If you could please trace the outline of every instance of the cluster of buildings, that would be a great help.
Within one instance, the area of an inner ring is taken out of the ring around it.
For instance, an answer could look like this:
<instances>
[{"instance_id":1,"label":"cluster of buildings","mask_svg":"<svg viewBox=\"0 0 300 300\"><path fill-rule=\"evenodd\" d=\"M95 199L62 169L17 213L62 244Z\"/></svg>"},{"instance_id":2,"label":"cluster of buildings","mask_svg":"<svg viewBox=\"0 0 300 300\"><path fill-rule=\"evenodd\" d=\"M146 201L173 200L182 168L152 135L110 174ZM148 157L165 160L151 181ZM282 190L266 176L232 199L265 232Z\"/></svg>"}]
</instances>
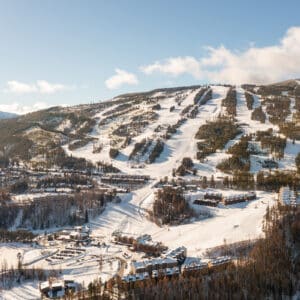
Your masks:
<instances>
[{"instance_id":1,"label":"cluster of buildings","mask_svg":"<svg viewBox=\"0 0 300 300\"><path fill-rule=\"evenodd\" d=\"M128 283L137 281L144 280L151 278L157 278L160 276L172 276L180 273L179 270L178 261L175 259L167 257L163 258L158 258L149 260L139 261L133 261L131 264L131 274L123 277L121 280Z\"/></svg>"},{"instance_id":2,"label":"cluster of buildings","mask_svg":"<svg viewBox=\"0 0 300 300\"><path fill-rule=\"evenodd\" d=\"M206 192L203 197L204 199L215 200L221 201L223 197L222 193L214 192Z\"/></svg>"},{"instance_id":3,"label":"cluster of buildings","mask_svg":"<svg viewBox=\"0 0 300 300\"><path fill-rule=\"evenodd\" d=\"M143 175L139 175L119 174L106 174L108 175L103 175L101 178L101 183L113 185L115 185L122 188L133 188L138 187L145 184L150 180L150 176Z\"/></svg>"},{"instance_id":4,"label":"cluster of buildings","mask_svg":"<svg viewBox=\"0 0 300 300\"><path fill-rule=\"evenodd\" d=\"M176 267L161 269L157 270L153 270L150 274L151 274L151 278L157 278L165 276L170 276L179 275L180 273L179 267L177 265ZM142 273L131 274L122 277L122 281L127 283L139 281L146 280L150 278L149 272L144 272Z\"/></svg>"},{"instance_id":5,"label":"cluster of buildings","mask_svg":"<svg viewBox=\"0 0 300 300\"><path fill-rule=\"evenodd\" d=\"M228 205L242 202L251 201L256 199L256 197L257 197L255 192L252 191L244 194L241 194L225 196L222 198L222 202L224 205Z\"/></svg>"},{"instance_id":6,"label":"cluster of buildings","mask_svg":"<svg viewBox=\"0 0 300 300\"><path fill-rule=\"evenodd\" d=\"M294 190L291 190L288 186L286 187L281 187L279 193L279 200L282 205L297 206L295 205L299 204L299 200L298 202L297 199L296 194Z\"/></svg>"},{"instance_id":7,"label":"cluster of buildings","mask_svg":"<svg viewBox=\"0 0 300 300\"><path fill-rule=\"evenodd\" d=\"M112 235L115 239L113 241L118 244L121 244L129 246L131 251L141 251L151 255L157 256L168 249L168 248L161 243L159 242L153 241L151 235L147 234L144 234L140 236L136 237L124 235L119 231L115 231Z\"/></svg>"},{"instance_id":8,"label":"cluster of buildings","mask_svg":"<svg viewBox=\"0 0 300 300\"><path fill-rule=\"evenodd\" d=\"M90 236L90 229L89 227L85 225L86 226L75 226L74 229L70 230L64 230L58 233L57 240L68 242L71 241L79 242L83 242L89 240Z\"/></svg>"},{"instance_id":9,"label":"cluster of buildings","mask_svg":"<svg viewBox=\"0 0 300 300\"><path fill-rule=\"evenodd\" d=\"M208 268L208 262L200 261L200 259L195 259L197 260L194 260L187 262L182 265L181 270L182 274L184 275L197 271L207 270Z\"/></svg>"},{"instance_id":10,"label":"cluster of buildings","mask_svg":"<svg viewBox=\"0 0 300 300\"><path fill-rule=\"evenodd\" d=\"M232 262L232 260L233 260L231 256L222 256L220 257L214 258L207 261L202 261L199 259L195 259L188 261L185 262L181 267L181 271L183 275L191 273L197 271L206 271L210 269L211 268L215 268L219 266L223 266L228 264Z\"/></svg>"},{"instance_id":11,"label":"cluster of buildings","mask_svg":"<svg viewBox=\"0 0 300 300\"><path fill-rule=\"evenodd\" d=\"M183 263L187 256L187 248L183 246L182 246L170 251L166 254L166 258L167 257L177 260L179 264Z\"/></svg>"},{"instance_id":12,"label":"cluster of buildings","mask_svg":"<svg viewBox=\"0 0 300 300\"><path fill-rule=\"evenodd\" d=\"M123 277L122 280L127 283L132 282L149 279L150 278L157 278L161 276L174 276L180 274L180 267L184 262L187 256L187 249L183 246L182 246L175 249L171 250L166 254L164 258L158 258L140 261L133 261L131 264L131 274Z\"/></svg>"},{"instance_id":13,"label":"cluster of buildings","mask_svg":"<svg viewBox=\"0 0 300 300\"><path fill-rule=\"evenodd\" d=\"M148 272L151 274L153 270L157 270L156 271L164 269L176 267L178 266L178 262L177 260L172 258L167 257L165 258L158 258L140 261L133 261L131 264L131 269L132 273L141 273Z\"/></svg>"},{"instance_id":14,"label":"cluster of buildings","mask_svg":"<svg viewBox=\"0 0 300 300\"><path fill-rule=\"evenodd\" d=\"M246 193L240 194L236 194L232 195L224 196L220 193L205 193L203 197L204 198L194 200L193 204L210 206L217 207L219 203L223 203L225 205L229 205L237 203L255 200L257 196L255 192L251 191Z\"/></svg>"},{"instance_id":15,"label":"cluster of buildings","mask_svg":"<svg viewBox=\"0 0 300 300\"><path fill-rule=\"evenodd\" d=\"M161 276L173 276L181 274L186 275L193 272L197 271L201 271L206 272L210 269L215 269L219 267L223 267L231 263L234 259L230 256L223 256L215 258L206 261L202 261L198 258L190 259L185 259L180 261L177 259L169 257L155 259L136 262L132 262L131 267L131 274L127 275L122 278L122 281L126 283L134 282L144 280L151 278L157 278ZM180 247L167 254L184 254L183 249L185 247ZM186 254L186 248L185 251Z\"/></svg>"}]
</instances>

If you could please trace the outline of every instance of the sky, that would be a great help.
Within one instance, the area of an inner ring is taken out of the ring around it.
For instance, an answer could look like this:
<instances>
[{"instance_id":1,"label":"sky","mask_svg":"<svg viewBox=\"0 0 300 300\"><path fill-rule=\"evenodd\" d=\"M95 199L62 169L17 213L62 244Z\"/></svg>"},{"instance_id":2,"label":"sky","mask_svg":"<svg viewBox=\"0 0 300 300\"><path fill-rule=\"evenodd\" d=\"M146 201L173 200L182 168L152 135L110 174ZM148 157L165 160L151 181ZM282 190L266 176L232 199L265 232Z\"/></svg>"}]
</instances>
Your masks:
<instances>
[{"instance_id":1,"label":"sky","mask_svg":"<svg viewBox=\"0 0 300 300\"><path fill-rule=\"evenodd\" d=\"M72 105L102 101L123 93L150 90L155 88L210 83L269 83L291 78L300 78L300 0L263 0L259 1L229 0L192 1L160 0L143 1L139 0L94 0L0 0L0 110L12 112L23 113L58 105Z\"/></svg>"}]
</instances>

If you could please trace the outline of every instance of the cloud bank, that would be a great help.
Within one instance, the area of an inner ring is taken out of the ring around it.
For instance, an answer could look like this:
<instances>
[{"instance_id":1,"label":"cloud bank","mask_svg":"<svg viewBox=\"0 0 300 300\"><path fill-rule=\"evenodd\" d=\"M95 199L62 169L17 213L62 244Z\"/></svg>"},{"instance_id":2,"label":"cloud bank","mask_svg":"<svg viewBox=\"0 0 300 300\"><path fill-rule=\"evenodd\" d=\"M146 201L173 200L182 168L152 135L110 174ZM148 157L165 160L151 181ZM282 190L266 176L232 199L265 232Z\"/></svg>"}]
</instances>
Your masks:
<instances>
[{"instance_id":1,"label":"cloud bank","mask_svg":"<svg viewBox=\"0 0 300 300\"><path fill-rule=\"evenodd\" d=\"M11 104L0 104L0 111L12 113L20 114L20 115L28 113L39 110L45 109L50 107L51 106L44 102L36 102L31 105L27 105L21 104L17 102L15 102Z\"/></svg>"},{"instance_id":2,"label":"cloud bank","mask_svg":"<svg viewBox=\"0 0 300 300\"><path fill-rule=\"evenodd\" d=\"M70 86L62 85L64 84L55 83L51 83L47 81L43 80L37 80L36 83L28 84L30 83L25 83L14 80L7 82L4 91L8 93L19 94L30 94L34 93L43 94L53 94L61 91L70 90L71 88Z\"/></svg>"},{"instance_id":3,"label":"cloud bank","mask_svg":"<svg viewBox=\"0 0 300 300\"><path fill-rule=\"evenodd\" d=\"M187 74L198 80L207 80L211 82L234 83L240 84L241 83L269 83L289 78L300 77L300 27L290 27L287 31L278 44L266 47L259 47L251 46L247 49L243 51L233 51L222 45L216 48L212 47L206 47L207 55L201 58L195 58L190 56L178 57L171 57L161 61L157 61L151 64L140 67L141 71L148 75L157 72L167 74L176 77L180 75Z\"/></svg>"},{"instance_id":4,"label":"cloud bank","mask_svg":"<svg viewBox=\"0 0 300 300\"><path fill-rule=\"evenodd\" d=\"M113 89L117 89L124 85L125 84L132 85L136 85L138 84L138 80L135 74L127 72L128 71L123 70L116 68L118 69L115 69L116 74L112 76L105 81L105 84L107 88L113 90Z\"/></svg>"},{"instance_id":5,"label":"cloud bank","mask_svg":"<svg viewBox=\"0 0 300 300\"><path fill-rule=\"evenodd\" d=\"M185 57L179 57L169 58L162 62L157 61L153 64L147 66L141 67L141 70L146 74L151 74L155 72L159 72L172 75L173 76L178 76L186 73L191 75L196 78L200 78L202 76L201 71L200 62L196 59L193 57L187 56Z\"/></svg>"}]
</instances>

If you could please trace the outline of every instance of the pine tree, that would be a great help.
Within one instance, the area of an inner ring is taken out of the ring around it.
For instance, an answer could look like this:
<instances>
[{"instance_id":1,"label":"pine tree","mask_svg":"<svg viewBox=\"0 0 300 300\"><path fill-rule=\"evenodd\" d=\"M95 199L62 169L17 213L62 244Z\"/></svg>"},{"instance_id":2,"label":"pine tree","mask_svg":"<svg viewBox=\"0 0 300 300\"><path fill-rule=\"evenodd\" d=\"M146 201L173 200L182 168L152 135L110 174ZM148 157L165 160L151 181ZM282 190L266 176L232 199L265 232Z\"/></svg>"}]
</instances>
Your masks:
<instances>
[{"instance_id":1,"label":"pine tree","mask_svg":"<svg viewBox=\"0 0 300 300\"><path fill-rule=\"evenodd\" d=\"M87 208L85 211L85 223L88 223L89 222L89 218Z\"/></svg>"}]
</instances>

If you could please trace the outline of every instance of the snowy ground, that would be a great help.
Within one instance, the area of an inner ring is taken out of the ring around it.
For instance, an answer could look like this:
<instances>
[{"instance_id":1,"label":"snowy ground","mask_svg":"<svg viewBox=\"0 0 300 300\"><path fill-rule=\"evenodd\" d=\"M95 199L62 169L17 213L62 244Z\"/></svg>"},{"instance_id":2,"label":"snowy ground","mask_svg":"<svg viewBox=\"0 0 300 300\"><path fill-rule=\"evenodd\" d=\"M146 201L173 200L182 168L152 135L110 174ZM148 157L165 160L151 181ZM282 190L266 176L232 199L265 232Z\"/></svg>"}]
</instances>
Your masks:
<instances>
[{"instance_id":1,"label":"snowy ground","mask_svg":"<svg viewBox=\"0 0 300 300\"><path fill-rule=\"evenodd\" d=\"M19 243L17 244L0 244L0 261L1 265L7 261L7 267L9 267L13 264L16 269L17 263L17 254L21 253L22 257L22 261L26 268L42 268L46 270L56 270L57 272L61 272L60 276L68 276L85 287L94 280L101 278L102 282L117 274L120 268L120 261L117 257L121 256L122 251L120 248L113 245L109 245L106 247L85 247L86 252L82 256L69 259L62 263L52 264L45 260L46 257L60 249L65 249L62 245L55 248L43 247L33 247ZM0 299L10 300L11 299L40 299L39 285L38 281L26 281L19 285L15 285L13 288L0 290ZM103 263L101 269L99 263L99 258L101 255L103 259Z\"/></svg>"},{"instance_id":2,"label":"snowy ground","mask_svg":"<svg viewBox=\"0 0 300 300\"><path fill-rule=\"evenodd\" d=\"M39 290L39 284L36 280L35 282L30 282L20 285L16 286L11 289L7 290L4 290L0 292L0 299L7 300L34 300L39 299L41 298Z\"/></svg>"},{"instance_id":3,"label":"snowy ground","mask_svg":"<svg viewBox=\"0 0 300 300\"><path fill-rule=\"evenodd\" d=\"M212 208L201 208L211 213L214 217L197 220L188 224L176 226L167 226L159 227L143 217L143 208L149 208L152 202L153 195L146 193L142 195L137 194L130 200L123 201L121 205L111 204L107 210L97 219L91 223L94 233L105 236L109 241L112 231L119 230L127 234L136 236L140 234L147 233L151 234L154 240L161 241L170 248L177 247L183 245L188 248L188 254L192 256L201 256L205 249L222 244L225 240L229 243L236 242L241 240L257 238L262 235L262 220L266 210L267 206L272 206L275 202L275 195L270 193L258 192L258 199L247 203L237 204L224 207Z\"/></svg>"}]
</instances>

